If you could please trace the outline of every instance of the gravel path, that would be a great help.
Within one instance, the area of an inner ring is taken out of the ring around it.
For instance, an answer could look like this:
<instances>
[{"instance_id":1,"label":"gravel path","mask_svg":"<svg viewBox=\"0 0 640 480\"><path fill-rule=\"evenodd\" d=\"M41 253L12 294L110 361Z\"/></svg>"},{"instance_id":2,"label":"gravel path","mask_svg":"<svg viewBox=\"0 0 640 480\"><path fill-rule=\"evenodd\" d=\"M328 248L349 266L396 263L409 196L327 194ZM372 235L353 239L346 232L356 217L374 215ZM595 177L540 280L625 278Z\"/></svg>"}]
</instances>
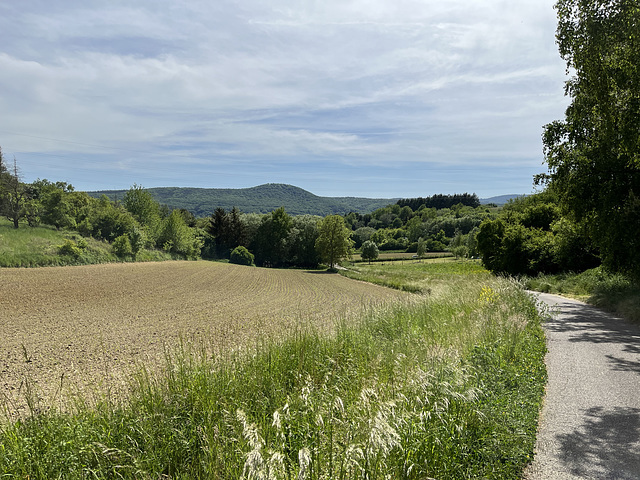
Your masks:
<instances>
[{"instance_id":1,"label":"gravel path","mask_svg":"<svg viewBox=\"0 0 640 480\"><path fill-rule=\"evenodd\" d=\"M575 479L640 479L640 327L623 321L581 302L549 294L539 294L539 299L551 306L553 315L545 326L549 351L546 358L549 379L536 448L536 458L524 478L532 480Z\"/></svg>"}]
</instances>

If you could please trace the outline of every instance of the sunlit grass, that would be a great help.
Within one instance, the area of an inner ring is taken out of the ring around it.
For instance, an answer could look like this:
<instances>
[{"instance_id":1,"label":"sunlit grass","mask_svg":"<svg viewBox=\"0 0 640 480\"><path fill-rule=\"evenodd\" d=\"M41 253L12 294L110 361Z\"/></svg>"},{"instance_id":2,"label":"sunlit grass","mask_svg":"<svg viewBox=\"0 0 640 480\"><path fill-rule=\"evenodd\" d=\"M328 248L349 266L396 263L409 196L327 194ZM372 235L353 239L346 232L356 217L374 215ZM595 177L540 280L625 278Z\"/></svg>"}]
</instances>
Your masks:
<instances>
[{"instance_id":1,"label":"sunlit grass","mask_svg":"<svg viewBox=\"0 0 640 480\"><path fill-rule=\"evenodd\" d=\"M615 313L635 322L640 322L640 285L631 278L619 273L611 273L602 268L598 267L578 274L568 273L553 275L542 275L525 279L526 288L542 292L559 294L576 298Z\"/></svg>"},{"instance_id":2,"label":"sunlit grass","mask_svg":"<svg viewBox=\"0 0 640 480\"><path fill-rule=\"evenodd\" d=\"M432 294L439 289L441 285L445 285L445 290L449 288L449 281L468 275L474 276L478 275L490 277L490 273L477 261L459 261L452 258L440 258L400 263L395 262L368 264L361 263L350 266L339 273L351 278L416 293Z\"/></svg>"},{"instance_id":3,"label":"sunlit grass","mask_svg":"<svg viewBox=\"0 0 640 480\"><path fill-rule=\"evenodd\" d=\"M26 267L75 265L104 263L121 261L112 253L110 243L87 237L83 237L75 232L64 230L58 230L49 226L30 227L26 224L21 224L18 229L13 228L11 223L6 220L0 219L0 267ZM146 250L139 253L137 261L153 261L170 259L169 255L163 252ZM75 251L77 254L67 254L59 248L66 244L73 245L81 244L86 246Z\"/></svg>"}]
</instances>

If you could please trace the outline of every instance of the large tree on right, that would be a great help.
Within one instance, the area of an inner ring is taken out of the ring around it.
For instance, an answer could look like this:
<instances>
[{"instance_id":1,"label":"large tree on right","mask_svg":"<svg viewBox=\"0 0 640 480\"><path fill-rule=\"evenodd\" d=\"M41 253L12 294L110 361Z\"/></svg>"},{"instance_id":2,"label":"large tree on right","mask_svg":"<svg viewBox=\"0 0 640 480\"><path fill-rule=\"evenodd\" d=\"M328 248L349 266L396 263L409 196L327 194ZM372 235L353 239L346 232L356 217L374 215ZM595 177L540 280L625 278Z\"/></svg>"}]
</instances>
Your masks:
<instances>
[{"instance_id":1,"label":"large tree on right","mask_svg":"<svg viewBox=\"0 0 640 480\"><path fill-rule=\"evenodd\" d=\"M625 271L640 276L640 5L637 0L559 0L555 5L558 15L557 41L560 53L567 64L567 73L571 75L565 86L565 94L572 98L563 121L555 121L545 126L543 135L545 159L550 173L539 176L538 181L547 182L558 193L563 207L575 220L584 224L600 252L605 265L614 270Z\"/></svg>"}]
</instances>

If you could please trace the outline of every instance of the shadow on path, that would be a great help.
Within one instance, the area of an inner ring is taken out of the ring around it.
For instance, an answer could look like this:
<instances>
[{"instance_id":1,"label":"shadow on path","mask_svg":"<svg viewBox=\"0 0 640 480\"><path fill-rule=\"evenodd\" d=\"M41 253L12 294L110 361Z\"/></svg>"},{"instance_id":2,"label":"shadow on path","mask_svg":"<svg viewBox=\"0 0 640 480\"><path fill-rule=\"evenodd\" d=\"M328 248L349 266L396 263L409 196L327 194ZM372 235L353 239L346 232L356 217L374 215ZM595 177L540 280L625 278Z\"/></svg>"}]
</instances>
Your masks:
<instances>
[{"instance_id":1,"label":"shadow on path","mask_svg":"<svg viewBox=\"0 0 640 480\"><path fill-rule=\"evenodd\" d=\"M524 477L531 480L599 479L640 480L640 342L640 327L584 303L554 295L540 294L538 298L550 306L550 316L544 325L548 350L546 361L549 379L538 435L535 460Z\"/></svg>"},{"instance_id":2,"label":"shadow on path","mask_svg":"<svg viewBox=\"0 0 640 480\"><path fill-rule=\"evenodd\" d=\"M550 333L566 333L568 342L587 342L597 344L611 343L619 345L621 352L639 356L637 361L626 358L620 358L614 355L606 355L616 371L630 371L640 374L640 326L633 324L593 307L583 304L563 303L552 310L563 314L560 321L556 315L545 324L545 329ZM637 477L640 478L640 471Z\"/></svg>"},{"instance_id":3,"label":"shadow on path","mask_svg":"<svg viewBox=\"0 0 640 480\"><path fill-rule=\"evenodd\" d=\"M629 444L640 442L640 408L616 408L594 407L580 413L584 421L582 425L572 432L558 435L558 439L560 446L559 459L571 474L581 478L636 479L640 478L640 455L629 455Z\"/></svg>"}]
</instances>

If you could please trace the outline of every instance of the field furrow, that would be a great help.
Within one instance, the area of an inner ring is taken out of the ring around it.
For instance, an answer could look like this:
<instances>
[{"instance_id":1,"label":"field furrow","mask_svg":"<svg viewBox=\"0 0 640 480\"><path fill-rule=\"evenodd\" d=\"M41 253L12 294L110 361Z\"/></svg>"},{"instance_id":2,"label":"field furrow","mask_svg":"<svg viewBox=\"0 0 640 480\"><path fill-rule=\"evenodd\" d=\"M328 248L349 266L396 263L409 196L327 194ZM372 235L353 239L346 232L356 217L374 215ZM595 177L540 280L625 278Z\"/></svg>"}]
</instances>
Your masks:
<instances>
[{"instance_id":1,"label":"field furrow","mask_svg":"<svg viewBox=\"0 0 640 480\"><path fill-rule=\"evenodd\" d=\"M344 278L338 275L297 270L262 269L202 261L98 265L31 269L0 269L0 384L1 400L14 412L25 411L26 381L45 407L54 401L55 393L61 386L64 391L85 391L94 387L123 391L127 375L136 365L160 365L166 351L181 341L201 343L214 351L222 352L250 345L263 338L278 338L302 325L311 325L320 330L330 330L337 318L354 314L371 305L389 302L406 296L396 291Z\"/></svg>"}]
</instances>

